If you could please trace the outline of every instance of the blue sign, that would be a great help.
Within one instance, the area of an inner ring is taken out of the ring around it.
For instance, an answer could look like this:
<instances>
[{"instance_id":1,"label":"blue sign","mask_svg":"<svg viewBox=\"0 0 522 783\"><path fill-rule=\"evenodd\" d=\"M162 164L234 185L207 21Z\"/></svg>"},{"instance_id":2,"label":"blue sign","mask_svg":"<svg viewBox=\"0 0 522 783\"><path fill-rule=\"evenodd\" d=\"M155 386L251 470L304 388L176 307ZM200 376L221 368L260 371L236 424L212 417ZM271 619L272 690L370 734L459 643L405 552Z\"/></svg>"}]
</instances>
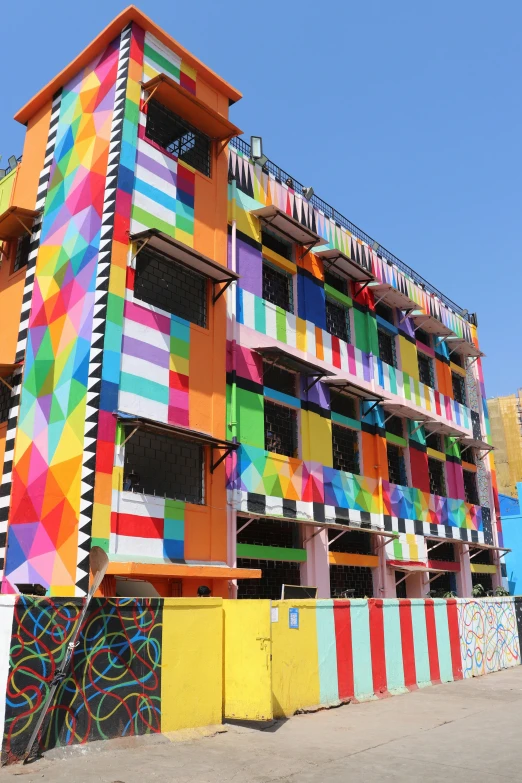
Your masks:
<instances>
[{"instance_id":1,"label":"blue sign","mask_svg":"<svg viewBox=\"0 0 522 783\"><path fill-rule=\"evenodd\" d=\"M299 608L289 608L289 629L299 629Z\"/></svg>"}]
</instances>

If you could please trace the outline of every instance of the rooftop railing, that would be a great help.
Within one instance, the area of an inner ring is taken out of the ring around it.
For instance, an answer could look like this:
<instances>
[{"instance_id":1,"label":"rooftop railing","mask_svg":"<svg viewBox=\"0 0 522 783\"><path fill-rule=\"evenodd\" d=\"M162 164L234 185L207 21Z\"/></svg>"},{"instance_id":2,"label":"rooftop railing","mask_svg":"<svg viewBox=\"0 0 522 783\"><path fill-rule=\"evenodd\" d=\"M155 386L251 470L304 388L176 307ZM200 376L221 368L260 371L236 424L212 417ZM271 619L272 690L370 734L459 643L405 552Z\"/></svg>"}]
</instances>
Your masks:
<instances>
[{"instance_id":1,"label":"rooftop railing","mask_svg":"<svg viewBox=\"0 0 522 783\"><path fill-rule=\"evenodd\" d=\"M378 245L378 252L380 256L393 264L427 291L436 295L442 302L456 313L471 323L476 324L476 314L469 313L458 305L414 270L332 207L314 194L310 200L313 205L340 226L344 227L352 234L370 246ZM296 193L303 195L304 185L268 159L263 168L270 173L279 181L292 187ZM231 140L231 145L247 156L251 156L251 145L242 138L236 137Z\"/></svg>"}]
</instances>

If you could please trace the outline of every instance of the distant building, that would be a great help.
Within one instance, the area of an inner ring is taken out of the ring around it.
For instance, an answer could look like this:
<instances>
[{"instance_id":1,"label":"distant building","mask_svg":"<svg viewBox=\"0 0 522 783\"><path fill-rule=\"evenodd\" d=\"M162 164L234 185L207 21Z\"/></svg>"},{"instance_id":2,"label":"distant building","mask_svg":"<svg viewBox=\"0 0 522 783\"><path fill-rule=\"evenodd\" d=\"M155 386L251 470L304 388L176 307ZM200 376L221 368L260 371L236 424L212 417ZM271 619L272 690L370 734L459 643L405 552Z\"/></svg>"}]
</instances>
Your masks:
<instances>
[{"instance_id":1,"label":"distant building","mask_svg":"<svg viewBox=\"0 0 522 783\"><path fill-rule=\"evenodd\" d=\"M505 547L511 550L505 555L505 565L501 566L504 579L504 585L512 595L522 595L522 481L517 484L518 497L512 497L500 494L499 499L500 510Z\"/></svg>"},{"instance_id":2,"label":"distant building","mask_svg":"<svg viewBox=\"0 0 522 783\"><path fill-rule=\"evenodd\" d=\"M488 399L488 404L490 419L492 442L496 449L495 460L498 488L499 493L515 498L517 494L516 484L522 481L522 389L519 389L516 394Z\"/></svg>"}]
</instances>

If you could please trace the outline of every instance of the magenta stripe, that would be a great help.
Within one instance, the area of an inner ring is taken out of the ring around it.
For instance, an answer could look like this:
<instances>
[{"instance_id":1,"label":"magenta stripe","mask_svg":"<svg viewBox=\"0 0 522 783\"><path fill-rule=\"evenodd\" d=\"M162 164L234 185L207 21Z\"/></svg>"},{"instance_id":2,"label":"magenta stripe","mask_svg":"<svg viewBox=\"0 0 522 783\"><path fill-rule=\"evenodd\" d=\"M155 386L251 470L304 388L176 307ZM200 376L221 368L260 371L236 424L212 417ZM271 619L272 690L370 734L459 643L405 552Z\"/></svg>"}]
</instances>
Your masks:
<instances>
[{"instance_id":1,"label":"magenta stripe","mask_svg":"<svg viewBox=\"0 0 522 783\"><path fill-rule=\"evenodd\" d=\"M170 337L170 318L153 312L147 309L126 300L124 306L124 317L148 327L155 329Z\"/></svg>"},{"instance_id":2,"label":"magenta stripe","mask_svg":"<svg viewBox=\"0 0 522 783\"><path fill-rule=\"evenodd\" d=\"M122 351L124 355L130 356L148 361L155 365L168 369L169 368L170 354L169 350L163 350L159 348L131 337L124 335Z\"/></svg>"}]
</instances>

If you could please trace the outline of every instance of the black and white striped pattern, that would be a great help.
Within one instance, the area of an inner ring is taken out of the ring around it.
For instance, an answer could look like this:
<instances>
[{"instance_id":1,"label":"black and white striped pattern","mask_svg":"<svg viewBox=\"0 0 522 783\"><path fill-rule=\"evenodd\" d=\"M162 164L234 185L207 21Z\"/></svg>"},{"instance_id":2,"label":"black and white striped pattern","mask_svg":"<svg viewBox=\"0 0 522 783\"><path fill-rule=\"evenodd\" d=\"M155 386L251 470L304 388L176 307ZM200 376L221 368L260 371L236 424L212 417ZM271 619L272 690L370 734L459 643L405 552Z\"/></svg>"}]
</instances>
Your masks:
<instances>
[{"instance_id":1,"label":"black and white striped pattern","mask_svg":"<svg viewBox=\"0 0 522 783\"><path fill-rule=\"evenodd\" d=\"M108 294L118 176L123 133L127 82L131 45L131 24L121 32L114 108L109 146L108 166L105 190L95 292L94 314L88 374L87 401L81 483L81 493L75 594L79 596L87 594L89 585L89 563L94 497L95 467L100 403L103 348L104 343Z\"/></svg>"},{"instance_id":2,"label":"black and white striped pattern","mask_svg":"<svg viewBox=\"0 0 522 783\"><path fill-rule=\"evenodd\" d=\"M40 212L33 222L31 241L26 271L15 362L24 361L27 341L28 329L34 283L36 261L40 242L43 211L49 184L51 167L55 148L62 93L61 89L53 98L48 136L43 167L39 179L35 209ZM22 384L22 367L14 373L10 407L7 424L5 452L0 491L0 579L3 575L5 563L5 552L12 481L13 460Z\"/></svg>"}]
</instances>

